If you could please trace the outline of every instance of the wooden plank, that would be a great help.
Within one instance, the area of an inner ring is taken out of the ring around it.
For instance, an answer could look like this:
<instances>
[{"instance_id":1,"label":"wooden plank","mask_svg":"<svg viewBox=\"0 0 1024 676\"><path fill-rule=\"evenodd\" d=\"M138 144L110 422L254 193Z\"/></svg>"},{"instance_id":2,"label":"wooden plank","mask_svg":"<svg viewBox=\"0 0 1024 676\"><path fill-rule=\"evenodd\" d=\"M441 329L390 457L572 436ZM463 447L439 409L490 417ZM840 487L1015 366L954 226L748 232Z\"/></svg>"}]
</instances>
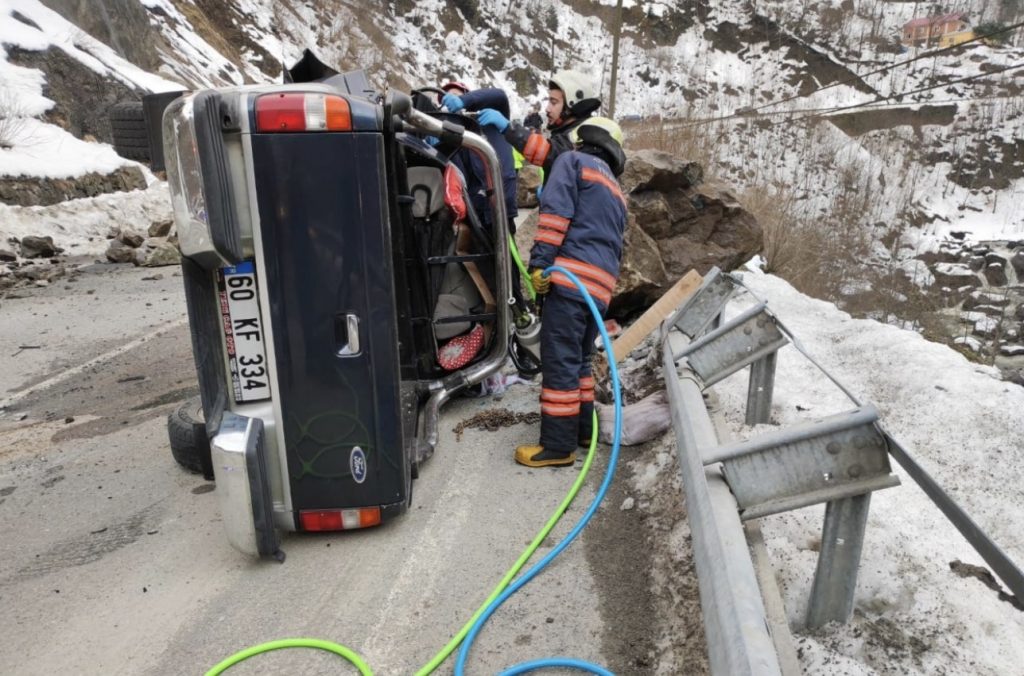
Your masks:
<instances>
[{"instance_id":1,"label":"wooden plank","mask_svg":"<svg viewBox=\"0 0 1024 676\"><path fill-rule=\"evenodd\" d=\"M702 276L693 269L681 278L667 291L635 322L612 344L616 362L620 361L636 347L686 300L699 288L703 281Z\"/></svg>"}]
</instances>

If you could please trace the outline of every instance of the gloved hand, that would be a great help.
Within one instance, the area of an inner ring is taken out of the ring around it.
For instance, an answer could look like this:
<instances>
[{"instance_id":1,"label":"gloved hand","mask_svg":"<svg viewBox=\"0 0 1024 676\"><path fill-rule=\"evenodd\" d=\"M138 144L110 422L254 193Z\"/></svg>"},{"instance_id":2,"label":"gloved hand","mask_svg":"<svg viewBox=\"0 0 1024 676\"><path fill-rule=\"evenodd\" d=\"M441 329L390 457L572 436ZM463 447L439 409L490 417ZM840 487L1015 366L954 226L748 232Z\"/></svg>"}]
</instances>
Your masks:
<instances>
[{"instance_id":1,"label":"gloved hand","mask_svg":"<svg viewBox=\"0 0 1024 676\"><path fill-rule=\"evenodd\" d=\"M447 108L449 112L457 112L461 110L465 107L461 97L455 95L447 92L442 99L442 105Z\"/></svg>"},{"instance_id":2,"label":"gloved hand","mask_svg":"<svg viewBox=\"0 0 1024 676\"><path fill-rule=\"evenodd\" d=\"M543 270L539 268L534 268L530 274L530 279L535 292L542 295L547 293L550 289L550 277L544 274Z\"/></svg>"},{"instance_id":3,"label":"gloved hand","mask_svg":"<svg viewBox=\"0 0 1024 676\"><path fill-rule=\"evenodd\" d=\"M500 132L504 132L510 124L508 119L496 110L487 108L480 111L477 116L477 121L480 126L493 126Z\"/></svg>"},{"instance_id":4,"label":"gloved hand","mask_svg":"<svg viewBox=\"0 0 1024 676\"><path fill-rule=\"evenodd\" d=\"M424 136L424 140L428 145L432 146L436 146L440 143L440 139L435 136Z\"/></svg>"}]
</instances>

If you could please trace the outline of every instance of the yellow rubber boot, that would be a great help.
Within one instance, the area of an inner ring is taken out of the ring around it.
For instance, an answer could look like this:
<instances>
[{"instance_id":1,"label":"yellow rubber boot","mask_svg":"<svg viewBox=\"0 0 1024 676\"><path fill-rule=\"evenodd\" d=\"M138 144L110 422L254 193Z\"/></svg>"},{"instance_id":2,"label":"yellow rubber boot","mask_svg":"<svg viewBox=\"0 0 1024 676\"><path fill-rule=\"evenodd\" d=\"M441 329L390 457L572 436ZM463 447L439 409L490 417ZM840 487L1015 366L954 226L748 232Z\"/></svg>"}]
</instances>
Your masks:
<instances>
[{"instance_id":1,"label":"yellow rubber boot","mask_svg":"<svg viewBox=\"0 0 1024 676\"><path fill-rule=\"evenodd\" d=\"M572 466L575 462L576 456L576 452L562 453L546 450L543 446L537 445L524 445L517 447L515 453L515 461L520 464L531 467L562 466Z\"/></svg>"}]
</instances>

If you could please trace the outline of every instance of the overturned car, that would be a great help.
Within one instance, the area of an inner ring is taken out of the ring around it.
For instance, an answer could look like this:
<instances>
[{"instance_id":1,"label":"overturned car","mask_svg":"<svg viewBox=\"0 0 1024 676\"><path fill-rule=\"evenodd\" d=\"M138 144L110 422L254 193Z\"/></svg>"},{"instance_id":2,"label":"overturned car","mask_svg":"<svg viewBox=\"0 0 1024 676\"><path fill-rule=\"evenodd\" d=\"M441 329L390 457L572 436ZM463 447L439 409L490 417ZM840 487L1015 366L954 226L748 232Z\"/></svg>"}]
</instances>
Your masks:
<instances>
[{"instance_id":1,"label":"overturned car","mask_svg":"<svg viewBox=\"0 0 1024 676\"><path fill-rule=\"evenodd\" d=\"M516 346L514 323L536 330L528 309L513 291L509 250L509 225L497 156L470 120L419 111L410 95L373 93L361 73L337 74L317 66L314 74L285 84L241 86L184 93L165 106L160 135L178 235L202 412L196 443L209 446L201 465L214 477L230 544L248 554L283 558L278 532L340 530L374 526L406 510L419 465L435 451L439 409L449 397L497 371ZM470 153L482 171L490 211L485 218L474 209L465 176L451 159L458 153ZM300 76L318 63L307 54L306 62L290 72Z\"/></svg>"}]
</instances>

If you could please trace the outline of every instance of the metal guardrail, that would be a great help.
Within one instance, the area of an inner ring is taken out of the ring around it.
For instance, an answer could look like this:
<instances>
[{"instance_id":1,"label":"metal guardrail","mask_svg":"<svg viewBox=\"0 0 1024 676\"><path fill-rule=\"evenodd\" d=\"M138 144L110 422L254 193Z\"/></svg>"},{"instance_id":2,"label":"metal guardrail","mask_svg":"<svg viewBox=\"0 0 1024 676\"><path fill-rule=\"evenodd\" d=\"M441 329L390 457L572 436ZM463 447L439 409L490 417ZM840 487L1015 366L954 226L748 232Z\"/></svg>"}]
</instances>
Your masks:
<instances>
[{"instance_id":1,"label":"metal guardrail","mask_svg":"<svg viewBox=\"0 0 1024 676\"><path fill-rule=\"evenodd\" d=\"M683 334L677 332L663 338L663 355L666 371L666 382L678 447L683 486L687 497L687 509L712 674L743 676L749 674L781 674L776 650L769 632L765 611L734 498L720 469L705 470L699 449L715 445L716 433L704 404L701 386L695 374L684 366L677 376L672 349L689 341Z\"/></svg>"},{"instance_id":2,"label":"metal guardrail","mask_svg":"<svg viewBox=\"0 0 1024 676\"><path fill-rule=\"evenodd\" d=\"M821 546L805 623L812 629L831 621L846 622L852 614L857 576L872 491L899 485L888 458L895 457L1019 599L1024 597L1024 574L880 425L876 408L860 402L810 356L761 300L724 323L721 313L742 286L738 279L714 269L709 272L700 288L662 324L661 337L664 376L670 402L691 531L712 674L778 674L781 670L741 522L814 504L826 503ZM746 424L768 423L773 393L777 350L791 343L849 397L856 409L823 419L763 434L742 442L720 445L703 398L703 390L750 365Z\"/></svg>"}]
</instances>

